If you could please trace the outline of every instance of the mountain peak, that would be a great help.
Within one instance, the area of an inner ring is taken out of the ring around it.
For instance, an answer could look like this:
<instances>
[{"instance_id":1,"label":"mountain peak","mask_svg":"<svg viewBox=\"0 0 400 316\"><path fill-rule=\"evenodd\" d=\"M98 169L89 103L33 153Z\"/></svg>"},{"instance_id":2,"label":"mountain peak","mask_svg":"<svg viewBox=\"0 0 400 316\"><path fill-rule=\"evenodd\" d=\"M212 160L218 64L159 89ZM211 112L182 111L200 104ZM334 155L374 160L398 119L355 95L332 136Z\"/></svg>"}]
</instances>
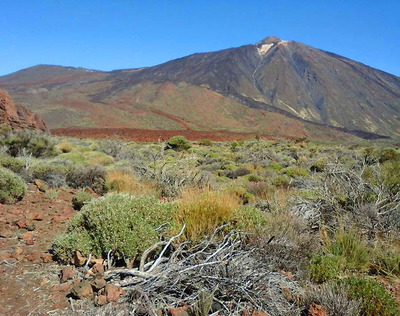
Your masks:
<instances>
[{"instance_id":1,"label":"mountain peak","mask_svg":"<svg viewBox=\"0 0 400 316\"><path fill-rule=\"evenodd\" d=\"M265 38L257 43L255 44L274 44L279 42L282 41L281 39L276 36L269 36Z\"/></svg>"}]
</instances>

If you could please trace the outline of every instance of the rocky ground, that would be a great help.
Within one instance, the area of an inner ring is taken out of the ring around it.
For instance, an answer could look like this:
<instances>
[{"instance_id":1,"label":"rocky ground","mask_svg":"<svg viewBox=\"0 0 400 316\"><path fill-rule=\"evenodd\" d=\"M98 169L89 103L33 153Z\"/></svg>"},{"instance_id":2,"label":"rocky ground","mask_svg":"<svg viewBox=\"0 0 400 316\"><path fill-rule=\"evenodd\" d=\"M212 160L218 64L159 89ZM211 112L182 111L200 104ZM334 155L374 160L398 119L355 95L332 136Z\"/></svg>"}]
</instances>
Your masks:
<instances>
[{"instance_id":1,"label":"rocky ground","mask_svg":"<svg viewBox=\"0 0 400 316\"><path fill-rule=\"evenodd\" d=\"M23 200L13 205L6 205L0 204L0 301L1 315L39 315L51 311L68 307L68 302L62 290L55 285L59 282L59 266L52 262L52 256L48 251L54 237L66 228L66 221L72 217L75 213L70 203L73 194L72 190L60 191L58 199L47 199L44 192L40 191L37 186L32 185Z\"/></svg>"}]
</instances>

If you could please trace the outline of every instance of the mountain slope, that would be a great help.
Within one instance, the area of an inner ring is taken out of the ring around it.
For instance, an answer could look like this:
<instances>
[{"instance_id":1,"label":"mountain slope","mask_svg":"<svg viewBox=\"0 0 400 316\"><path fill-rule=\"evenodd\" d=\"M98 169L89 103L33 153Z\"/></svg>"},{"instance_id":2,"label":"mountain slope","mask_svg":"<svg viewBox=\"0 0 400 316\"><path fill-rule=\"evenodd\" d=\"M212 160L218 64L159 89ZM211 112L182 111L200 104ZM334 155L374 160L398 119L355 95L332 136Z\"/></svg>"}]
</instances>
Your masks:
<instances>
[{"instance_id":1,"label":"mountain slope","mask_svg":"<svg viewBox=\"0 0 400 316\"><path fill-rule=\"evenodd\" d=\"M78 68L40 65L0 78L0 88L8 90L18 103L31 108L40 113L51 128L67 127L94 127L161 129L227 130L239 132L247 131L287 136L318 135L327 127L334 131L348 132L370 138L376 134L394 136L400 136L400 78L334 54L313 48L297 42L283 41L275 37L269 37L259 43L215 52L195 54L152 67L104 72Z\"/></svg>"}]
</instances>

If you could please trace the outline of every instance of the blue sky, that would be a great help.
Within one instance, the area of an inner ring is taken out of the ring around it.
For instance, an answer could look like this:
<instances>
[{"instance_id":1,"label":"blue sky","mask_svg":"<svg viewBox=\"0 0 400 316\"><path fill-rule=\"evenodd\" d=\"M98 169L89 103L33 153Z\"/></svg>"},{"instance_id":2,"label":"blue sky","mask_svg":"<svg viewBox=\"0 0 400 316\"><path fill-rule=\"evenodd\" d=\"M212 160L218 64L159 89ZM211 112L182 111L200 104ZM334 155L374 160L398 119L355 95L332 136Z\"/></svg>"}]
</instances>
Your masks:
<instances>
[{"instance_id":1,"label":"blue sky","mask_svg":"<svg viewBox=\"0 0 400 316\"><path fill-rule=\"evenodd\" d=\"M400 77L400 1L356 0L274 1L209 1L205 0L177 1L113 1L37 0L21 1L1 0L0 37L0 76L38 64L51 64L107 70L155 65L176 58L197 52L212 51L256 42L272 34L284 39L297 41L342 55L394 74Z\"/></svg>"}]
</instances>

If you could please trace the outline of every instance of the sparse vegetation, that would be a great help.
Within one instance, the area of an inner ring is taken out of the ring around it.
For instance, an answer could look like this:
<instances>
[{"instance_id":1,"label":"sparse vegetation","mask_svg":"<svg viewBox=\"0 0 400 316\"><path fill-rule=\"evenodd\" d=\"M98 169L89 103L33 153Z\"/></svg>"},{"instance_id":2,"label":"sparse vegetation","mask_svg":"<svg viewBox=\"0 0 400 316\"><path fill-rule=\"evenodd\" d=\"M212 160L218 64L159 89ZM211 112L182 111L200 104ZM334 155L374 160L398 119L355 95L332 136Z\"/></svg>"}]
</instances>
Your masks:
<instances>
[{"instance_id":1,"label":"sparse vegetation","mask_svg":"<svg viewBox=\"0 0 400 316\"><path fill-rule=\"evenodd\" d=\"M366 144L351 146L318 144L311 141L265 141L261 139L233 142L211 142L206 140L192 143L181 137L173 137L167 143L143 144L50 137L28 132L17 133L5 130L0 139L0 174L2 203L13 203L22 198L27 184L42 182L40 194L56 203L69 191L68 201L78 212L69 224L67 232L57 237L52 248L55 259L69 264L78 250L83 257L110 258L115 265L137 269L142 264L149 266L158 256L170 237L178 235L164 251L159 268L164 279L153 284L151 290L166 291L175 302L191 302L190 312L208 311L211 298L226 299L219 294L225 291L234 297L248 297L233 283L231 275L246 281L248 266L265 277L263 285L271 279L291 287L293 294L290 303L285 290L273 288L269 298L260 290L251 298L271 314L294 311L306 313L312 303L325 306L329 315L392 315L396 308L390 295L375 279L382 279L389 284L400 275L400 252L398 246L400 235L400 185L398 148ZM200 287L186 295L184 289L188 278L210 294L200 300ZM152 292L153 307L164 308L160 293ZM178 268L190 271L179 275L173 283L171 277ZM216 284L205 276L213 276L221 289L220 293L212 286ZM250 299L242 302L250 309L255 307ZM221 277L220 272L227 263L228 274ZM279 305L270 304L272 295ZM240 304L232 303L240 314ZM143 253L150 248L149 252L142 261ZM287 275L294 275L289 285ZM261 285L252 277L254 284ZM194 266L204 264L201 269Z\"/></svg>"},{"instance_id":2,"label":"sparse vegetation","mask_svg":"<svg viewBox=\"0 0 400 316\"><path fill-rule=\"evenodd\" d=\"M21 199L24 195L26 191L26 186L23 180L17 175L11 171L0 166L0 203L13 203Z\"/></svg>"}]
</instances>

